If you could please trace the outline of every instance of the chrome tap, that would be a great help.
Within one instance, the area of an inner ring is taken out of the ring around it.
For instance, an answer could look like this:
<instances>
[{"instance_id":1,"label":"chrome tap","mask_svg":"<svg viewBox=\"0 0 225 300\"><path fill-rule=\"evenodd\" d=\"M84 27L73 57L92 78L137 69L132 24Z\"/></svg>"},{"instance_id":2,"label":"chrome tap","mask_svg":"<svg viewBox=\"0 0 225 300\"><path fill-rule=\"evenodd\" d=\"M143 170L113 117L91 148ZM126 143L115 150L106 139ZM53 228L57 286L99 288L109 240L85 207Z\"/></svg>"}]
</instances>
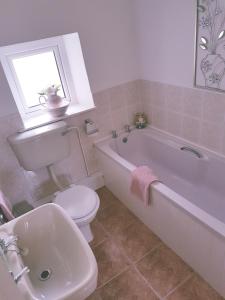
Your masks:
<instances>
[{"instance_id":1,"label":"chrome tap","mask_svg":"<svg viewBox=\"0 0 225 300\"><path fill-rule=\"evenodd\" d=\"M7 257L7 253L10 251L14 251L18 254L22 254L22 249L19 248L16 243L18 239L18 237L13 235L9 235L9 236L3 239L2 237L0 240L0 256L5 264L7 268L9 273L13 278L16 284L19 282L22 277L30 271L28 267L24 267L17 275L14 275L13 271L12 271ZM11 248L11 246L14 246L14 248Z\"/></svg>"},{"instance_id":2,"label":"chrome tap","mask_svg":"<svg viewBox=\"0 0 225 300\"><path fill-rule=\"evenodd\" d=\"M0 225L2 225L6 223L6 222L5 218L3 214L0 214Z\"/></svg>"},{"instance_id":3,"label":"chrome tap","mask_svg":"<svg viewBox=\"0 0 225 300\"><path fill-rule=\"evenodd\" d=\"M16 244L16 243L18 239L18 237L13 235L11 236L10 236L5 239L0 239L0 247L1 249L3 254L5 254L9 251L14 251L19 252L18 248ZM8 249L12 246L13 246L17 249L11 250Z\"/></svg>"},{"instance_id":4,"label":"chrome tap","mask_svg":"<svg viewBox=\"0 0 225 300\"><path fill-rule=\"evenodd\" d=\"M112 130L112 138L114 138L114 139L118 137L118 135L116 130Z\"/></svg>"},{"instance_id":5,"label":"chrome tap","mask_svg":"<svg viewBox=\"0 0 225 300\"><path fill-rule=\"evenodd\" d=\"M15 245L18 240L18 237L15 235L10 235L5 241L6 247L8 247L12 245Z\"/></svg>"},{"instance_id":6,"label":"chrome tap","mask_svg":"<svg viewBox=\"0 0 225 300\"><path fill-rule=\"evenodd\" d=\"M123 127L125 128L125 132L128 134L124 137L123 137L122 141L124 142L122 143L127 143L128 142L128 138L132 130L130 126L130 125L127 124Z\"/></svg>"},{"instance_id":7,"label":"chrome tap","mask_svg":"<svg viewBox=\"0 0 225 300\"><path fill-rule=\"evenodd\" d=\"M16 284L19 282L24 275L30 272L30 269L28 267L24 267L18 274L13 277L15 278L13 278Z\"/></svg>"},{"instance_id":8,"label":"chrome tap","mask_svg":"<svg viewBox=\"0 0 225 300\"><path fill-rule=\"evenodd\" d=\"M2 255L6 254L8 250L8 246L5 240L4 239L0 239L0 243L1 255Z\"/></svg>"},{"instance_id":9,"label":"chrome tap","mask_svg":"<svg viewBox=\"0 0 225 300\"><path fill-rule=\"evenodd\" d=\"M130 133L131 131L130 125L127 124L123 127L125 128L125 132Z\"/></svg>"}]
</instances>

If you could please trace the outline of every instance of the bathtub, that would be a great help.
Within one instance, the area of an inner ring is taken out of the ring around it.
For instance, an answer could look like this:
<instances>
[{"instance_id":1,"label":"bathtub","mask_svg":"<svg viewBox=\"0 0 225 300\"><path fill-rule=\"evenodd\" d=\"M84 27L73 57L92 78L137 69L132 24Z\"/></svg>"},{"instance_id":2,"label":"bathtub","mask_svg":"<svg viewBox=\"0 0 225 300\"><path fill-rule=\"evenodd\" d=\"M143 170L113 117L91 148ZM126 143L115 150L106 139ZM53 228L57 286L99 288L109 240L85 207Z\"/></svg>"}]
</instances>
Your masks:
<instances>
[{"instance_id":1,"label":"bathtub","mask_svg":"<svg viewBox=\"0 0 225 300\"><path fill-rule=\"evenodd\" d=\"M123 139L128 134L122 133L117 139L105 138L95 144L98 161L103 172L106 185L118 198L125 205L187 263L225 298L225 159L217 154L191 144L183 140L149 127L145 129L133 130L128 137L128 141L124 144ZM152 184L150 199L150 204L147 208L136 196L130 193L131 173L139 165L148 165L158 177L160 181ZM181 151L182 146L191 147L197 150L200 155L192 152L187 148Z\"/></svg>"}]
</instances>

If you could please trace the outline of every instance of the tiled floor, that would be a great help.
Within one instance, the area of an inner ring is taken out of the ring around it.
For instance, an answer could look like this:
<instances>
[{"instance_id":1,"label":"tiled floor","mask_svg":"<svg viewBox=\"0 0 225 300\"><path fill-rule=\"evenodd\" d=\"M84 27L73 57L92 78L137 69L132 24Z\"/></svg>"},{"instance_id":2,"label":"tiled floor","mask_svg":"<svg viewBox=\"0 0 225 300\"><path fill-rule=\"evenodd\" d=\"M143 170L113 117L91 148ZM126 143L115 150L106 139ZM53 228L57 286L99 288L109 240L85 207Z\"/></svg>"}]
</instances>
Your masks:
<instances>
[{"instance_id":1,"label":"tiled floor","mask_svg":"<svg viewBox=\"0 0 225 300\"><path fill-rule=\"evenodd\" d=\"M100 208L92 227L95 237L91 244L92 248L97 260L99 273L98 284L98 288L87 300L155 300L159 299L178 300L220 300L224 299L220 296L172 251L155 235L142 223L104 187L98 190L101 202Z\"/></svg>"}]
</instances>

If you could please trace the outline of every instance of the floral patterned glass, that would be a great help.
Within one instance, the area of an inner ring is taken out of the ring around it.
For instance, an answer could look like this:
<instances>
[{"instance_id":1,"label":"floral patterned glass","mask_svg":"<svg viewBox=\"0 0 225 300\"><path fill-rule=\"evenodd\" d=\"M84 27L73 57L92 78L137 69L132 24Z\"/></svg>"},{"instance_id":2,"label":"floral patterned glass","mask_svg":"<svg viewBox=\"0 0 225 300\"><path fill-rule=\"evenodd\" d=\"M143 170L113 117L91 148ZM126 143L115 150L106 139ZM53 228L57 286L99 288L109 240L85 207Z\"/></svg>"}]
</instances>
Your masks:
<instances>
[{"instance_id":1,"label":"floral patterned glass","mask_svg":"<svg viewBox=\"0 0 225 300\"><path fill-rule=\"evenodd\" d=\"M196 53L195 76L195 85L199 87L218 90L221 91L225 91L225 0L197 0L197 20Z\"/></svg>"}]
</instances>

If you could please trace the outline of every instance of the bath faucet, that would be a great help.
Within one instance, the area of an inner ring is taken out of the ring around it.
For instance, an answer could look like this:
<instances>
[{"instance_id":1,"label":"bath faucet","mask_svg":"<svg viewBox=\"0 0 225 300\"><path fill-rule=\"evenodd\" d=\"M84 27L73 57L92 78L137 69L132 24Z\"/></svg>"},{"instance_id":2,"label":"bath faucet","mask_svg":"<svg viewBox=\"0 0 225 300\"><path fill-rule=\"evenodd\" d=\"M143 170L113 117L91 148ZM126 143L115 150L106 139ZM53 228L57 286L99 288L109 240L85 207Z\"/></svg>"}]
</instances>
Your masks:
<instances>
[{"instance_id":1,"label":"bath faucet","mask_svg":"<svg viewBox=\"0 0 225 300\"><path fill-rule=\"evenodd\" d=\"M125 128L125 132L130 133L131 131L130 125L127 124L123 127Z\"/></svg>"},{"instance_id":2,"label":"bath faucet","mask_svg":"<svg viewBox=\"0 0 225 300\"><path fill-rule=\"evenodd\" d=\"M16 284L21 280L24 275L30 272L30 269L28 267L24 267L18 274L13 277L15 278L13 278Z\"/></svg>"},{"instance_id":3,"label":"bath faucet","mask_svg":"<svg viewBox=\"0 0 225 300\"><path fill-rule=\"evenodd\" d=\"M118 135L116 130L112 130L112 138L114 138L114 139L118 137Z\"/></svg>"}]
</instances>

